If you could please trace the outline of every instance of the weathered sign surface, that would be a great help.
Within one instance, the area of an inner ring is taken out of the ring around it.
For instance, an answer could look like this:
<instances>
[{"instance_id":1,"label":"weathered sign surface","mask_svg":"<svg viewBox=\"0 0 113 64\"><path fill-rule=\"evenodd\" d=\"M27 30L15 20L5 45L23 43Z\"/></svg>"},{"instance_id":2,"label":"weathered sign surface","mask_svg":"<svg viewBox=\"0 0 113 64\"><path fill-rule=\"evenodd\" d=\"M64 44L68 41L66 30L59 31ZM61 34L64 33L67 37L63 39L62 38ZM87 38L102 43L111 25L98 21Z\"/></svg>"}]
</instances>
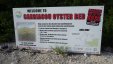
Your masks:
<instances>
[{"instance_id":1,"label":"weathered sign surface","mask_svg":"<svg viewBox=\"0 0 113 64\"><path fill-rule=\"evenodd\" d=\"M14 23L15 27L16 45L20 47L27 47L43 49L49 49L53 47L61 46L68 47L69 51L79 53L85 53L96 54L100 54L101 43L102 29L103 20L104 6L76 6L78 7L72 6L74 7L45 7L27 8L13 8Z\"/></svg>"}]
</instances>

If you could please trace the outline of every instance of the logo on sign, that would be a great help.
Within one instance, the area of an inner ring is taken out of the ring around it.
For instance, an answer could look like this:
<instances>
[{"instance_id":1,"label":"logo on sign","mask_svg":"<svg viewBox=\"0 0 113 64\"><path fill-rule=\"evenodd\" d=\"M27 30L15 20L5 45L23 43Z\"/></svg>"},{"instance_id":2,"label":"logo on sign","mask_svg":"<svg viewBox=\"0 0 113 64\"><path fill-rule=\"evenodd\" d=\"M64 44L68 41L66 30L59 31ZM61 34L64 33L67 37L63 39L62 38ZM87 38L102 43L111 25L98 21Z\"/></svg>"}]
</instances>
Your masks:
<instances>
[{"instance_id":1,"label":"logo on sign","mask_svg":"<svg viewBox=\"0 0 113 64\"><path fill-rule=\"evenodd\" d=\"M101 15L102 11L101 9L89 9L88 13L87 20L86 24L89 25L98 26L100 22Z\"/></svg>"},{"instance_id":2,"label":"logo on sign","mask_svg":"<svg viewBox=\"0 0 113 64\"><path fill-rule=\"evenodd\" d=\"M18 12L17 10L16 15L17 18L21 18L22 14L19 10Z\"/></svg>"}]
</instances>

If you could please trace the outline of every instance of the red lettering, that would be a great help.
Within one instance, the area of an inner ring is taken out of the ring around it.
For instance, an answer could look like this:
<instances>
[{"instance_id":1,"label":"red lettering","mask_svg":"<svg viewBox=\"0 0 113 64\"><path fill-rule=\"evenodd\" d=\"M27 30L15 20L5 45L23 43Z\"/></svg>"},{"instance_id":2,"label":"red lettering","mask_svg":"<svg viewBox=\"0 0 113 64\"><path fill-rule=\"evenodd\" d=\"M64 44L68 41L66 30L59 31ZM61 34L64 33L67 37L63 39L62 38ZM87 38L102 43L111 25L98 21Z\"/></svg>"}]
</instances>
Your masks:
<instances>
[{"instance_id":1,"label":"red lettering","mask_svg":"<svg viewBox=\"0 0 113 64\"><path fill-rule=\"evenodd\" d=\"M77 20L81 20L85 19L85 14L74 14L74 19Z\"/></svg>"},{"instance_id":2,"label":"red lettering","mask_svg":"<svg viewBox=\"0 0 113 64\"><path fill-rule=\"evenodd\" d=\"M43 19L41 20L47 19L51 19L51 14L24 14L23 18L24 16L24 19Z\"/></svg>"},{"instance_id":3,"label":"red lettering","mask_svg":"<svg viewBox=\"0 0 113 64\"><path fill-rule=\"evenodd\" d=\"M59 20L57 19L63 20L61 19L65 20L68 20L73 19L73 15L71 14L53 14L53 19L56 20L56 19Z\"/></svg>"},{"instance_id":4,"label":"red lettering","mask_svg":"<svg viewBox=\"0 0 113 64\"><path fill-rule=\"evenodd\" d=\"M24 19L27 19L27 14L24 14Z\"/></svg>"},{"instance_id":5,"label":"red lettering","mask_svg":"<svg viewBox=\"0 0 113 64\"><path fill-rule=\"evenodd\" d=\"M89 15L87 19L89 20L87 21L92 21L99 22L100 20L100 16L93 16Z\"/></svg>"}]
</instances>

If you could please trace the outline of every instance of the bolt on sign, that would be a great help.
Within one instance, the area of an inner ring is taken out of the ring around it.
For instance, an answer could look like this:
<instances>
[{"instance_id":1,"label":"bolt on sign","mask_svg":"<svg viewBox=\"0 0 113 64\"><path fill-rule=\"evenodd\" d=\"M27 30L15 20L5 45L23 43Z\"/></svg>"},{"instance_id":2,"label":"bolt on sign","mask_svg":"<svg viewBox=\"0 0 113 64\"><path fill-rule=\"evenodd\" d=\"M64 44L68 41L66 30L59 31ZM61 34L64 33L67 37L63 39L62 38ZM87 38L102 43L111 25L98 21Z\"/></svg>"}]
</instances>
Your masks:
<instances>
[{"instance_id":1,"label":"bolt on sign","mask_svg":"<svg viewBox=\"0 0 113 64\"><path fill-rule=\"evenodd\" d=\"M104 6L73 6L71 7L39 7L33 8L35 7L27 8L13 8L13 13L15 29L16 42L16 46L20 47L24 47L27 48L27 47L39 49L49 49L62 46L68 48L68 51L78 53L83 53L96 54L100 54L101 42L102 30L103 20Z\"/></svg>"}]
</instances>

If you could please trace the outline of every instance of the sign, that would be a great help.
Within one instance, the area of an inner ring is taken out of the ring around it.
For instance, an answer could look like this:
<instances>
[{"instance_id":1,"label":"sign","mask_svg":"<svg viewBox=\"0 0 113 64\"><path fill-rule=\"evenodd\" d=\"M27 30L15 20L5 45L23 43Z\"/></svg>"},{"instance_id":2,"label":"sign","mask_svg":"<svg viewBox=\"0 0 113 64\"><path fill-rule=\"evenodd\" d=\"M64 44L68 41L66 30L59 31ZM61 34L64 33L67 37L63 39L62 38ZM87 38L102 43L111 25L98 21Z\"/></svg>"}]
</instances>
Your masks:
<instances>
[{"instance_id":1,"label":"sign","mask_svg":"<svg viewBox=\"0 0 113 64\"><path fill-rule=\"evenodd\" d=\"M27 8L13 8L13 13L15 29L16 43L17 46L20 47L26 47L42 49L51 49L51 48L63 46L64 47L68 47L68 49L70 52L81 53L98 54L100 54L101 43L102 29L103 20L104 6L80 6L74 7L74 6L72 7L45 7Z\"/></svg>"}]
</instances>

